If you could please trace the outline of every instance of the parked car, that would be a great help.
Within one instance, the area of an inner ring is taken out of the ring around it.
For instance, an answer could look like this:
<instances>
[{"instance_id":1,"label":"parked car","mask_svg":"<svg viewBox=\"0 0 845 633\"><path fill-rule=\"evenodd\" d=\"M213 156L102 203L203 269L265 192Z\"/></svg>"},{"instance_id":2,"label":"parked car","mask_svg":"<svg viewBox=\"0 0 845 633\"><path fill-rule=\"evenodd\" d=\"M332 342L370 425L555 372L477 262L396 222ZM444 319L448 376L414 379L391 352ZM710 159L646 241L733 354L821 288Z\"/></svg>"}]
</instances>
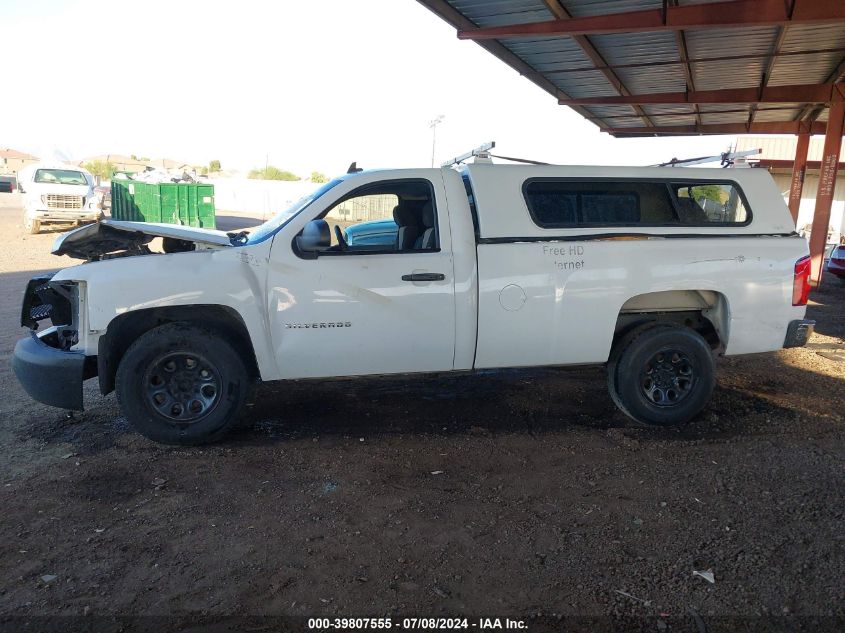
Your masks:
<instances>
[{"instance_id":1,"label":"parked car","mask_svg":"<svg viewBox=\"0 0 845 633\"><path fill-rule=\"evenodd\" d=\"M347 227L344 232L347 244L350 246L360 246L364 245L377 246L392 245L395 243L398 230L399 227L393 219L386 219L360 223Z\"/></svg>"},{"instance_id":2,"label":"parked car","mask_svg":"<svg viewBox=\"0 0 845 633\"><path fill-rule=\"evenodd\" d=\"M845 283L845 244L841 244L836 246L831 252L828 262L827 271L837 277L841 283Z\"/></svg>"},{"instance_id":3,"label":"parked car","mask_svg":"<svg viewBox=\"0 0 845 633\"><path fill-rule=\"evenodd\" d=\"M18 175L18 186L23 196L24 210L23 219L25 230L32 234L39 233L44 224L57 223L78 225L99 220L102 216L102 202L94 193L94 178L89 172L77 166L60 163L39 163L23 169Z\"/></svg>"},{"instance_id":4,"label":"parked car","mask_svg":"<svg viewBox=\"0 0 845 633\"><path fill-rule=\"evenodd\" d=\"M639 423L685 424L706 406L715 383L714 356L757 353L804 345L814 327L805 317L811 267L806 240L794 234L792 216L766 170L473 165L456 168L353 172L337 178L248 234L111 220L73 230L57 239L52 252L87 262L30 281L24 295L22 324L36 331L48 318L53 325L19 341L13 355L14 372L32 398L65 409L83 408L82 381L97 376L102 394L115 390L124 415L144 436L163 443L193 444L217 440L235 423L253 380L263 381L593 364L606 365L609 394L622 412ZM396 240L377 249L345 238L341 229L326 222L338 208L353 208L365 218L397 221ZM706 214L698 201L714 195L726 202L717 221ZM162 254L149 250L154 237L165 238Z\"/></svg>"},{"instance_id":5,"label":"parked car","mask_svg":"<svg viewBox=\"0 0 845 633\"><path fill-rule=\"evenodd\" d=\"M11 193L15 192L16 188L16 180L15 176L11 175L0 175L0 193Z\"/></svg>"}]
</instances>

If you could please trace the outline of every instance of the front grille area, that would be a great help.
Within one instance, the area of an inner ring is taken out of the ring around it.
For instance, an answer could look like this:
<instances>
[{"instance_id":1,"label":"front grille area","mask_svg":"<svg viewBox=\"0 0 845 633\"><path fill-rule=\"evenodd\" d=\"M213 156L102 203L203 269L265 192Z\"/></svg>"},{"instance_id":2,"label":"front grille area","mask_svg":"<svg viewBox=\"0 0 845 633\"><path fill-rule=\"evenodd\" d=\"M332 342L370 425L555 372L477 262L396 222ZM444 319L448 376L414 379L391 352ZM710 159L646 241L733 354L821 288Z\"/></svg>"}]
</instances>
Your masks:
<instances>
[{"instance_id":1,"label":"front grille area","mask_svg":"<svg viewBox=\"0 0 845 633\"><path fill-rule=\"evenodd\" d=\"M38 329L40 321L49 318L55 326L71 326L74 322L74 286L70 282L51 284L50 281L55 273L33 277L28 283L24 295L21 316L21 325L34 330Z\"/></svg>"},{"instance_id":2,"label":"front grille area","mask_svg":"<svg viewBox=\"0 0 845 633\"><path fill-rule=\"evenodd\" d=\"M48 194L46 197L48 209L65 210L78 210L83 208L83 197L79 196L58 194Z\"/></svg>"}]
</instances>

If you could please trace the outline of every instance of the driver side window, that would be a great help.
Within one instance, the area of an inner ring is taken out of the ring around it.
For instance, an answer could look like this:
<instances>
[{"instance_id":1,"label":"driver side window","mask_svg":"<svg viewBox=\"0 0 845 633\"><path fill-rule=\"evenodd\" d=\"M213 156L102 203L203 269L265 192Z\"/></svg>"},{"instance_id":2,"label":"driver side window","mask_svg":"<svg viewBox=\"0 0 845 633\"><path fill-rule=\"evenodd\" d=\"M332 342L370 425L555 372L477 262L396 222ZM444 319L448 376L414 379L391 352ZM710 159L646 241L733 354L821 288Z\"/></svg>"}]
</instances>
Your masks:
<instances>
[{"instance_id":1,"label":"driver side window","mask_svg":"<svg viewBox=\"0 0 845 633\"><path fill-rule=\"evenodd\" d=\"M322 218L331 226L331 247L326 253L341 254L432 251L438 248L437 226L432 185L426 180L404 180L374 183L361 187L335 204Z\"/></svg>"}]
</instances>

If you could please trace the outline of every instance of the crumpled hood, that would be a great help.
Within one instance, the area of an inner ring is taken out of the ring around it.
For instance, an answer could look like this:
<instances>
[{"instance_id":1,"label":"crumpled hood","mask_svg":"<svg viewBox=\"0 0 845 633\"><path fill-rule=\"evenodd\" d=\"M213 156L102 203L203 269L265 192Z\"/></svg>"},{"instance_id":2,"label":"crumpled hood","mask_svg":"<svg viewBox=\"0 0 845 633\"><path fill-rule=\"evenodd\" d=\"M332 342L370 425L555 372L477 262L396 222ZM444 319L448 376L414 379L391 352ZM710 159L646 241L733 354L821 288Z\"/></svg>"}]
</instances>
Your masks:
<instances>
[{"instance_id":1,"label":"crumpled hood","mask_svg":"<svg viewBox=\"0 0 845 633\"><path fill-rule=\"evenodd\" d=\"M227 232L209 229L195 228L169 224L108 220L86 225L58 236L53 244L52 253L56 255L67 255L71 257L89 260L95 260L110 253L138 251L155 237L169 238L183 242L214 247L224 247L233 246Z\"/></svg>"}]
</instances>

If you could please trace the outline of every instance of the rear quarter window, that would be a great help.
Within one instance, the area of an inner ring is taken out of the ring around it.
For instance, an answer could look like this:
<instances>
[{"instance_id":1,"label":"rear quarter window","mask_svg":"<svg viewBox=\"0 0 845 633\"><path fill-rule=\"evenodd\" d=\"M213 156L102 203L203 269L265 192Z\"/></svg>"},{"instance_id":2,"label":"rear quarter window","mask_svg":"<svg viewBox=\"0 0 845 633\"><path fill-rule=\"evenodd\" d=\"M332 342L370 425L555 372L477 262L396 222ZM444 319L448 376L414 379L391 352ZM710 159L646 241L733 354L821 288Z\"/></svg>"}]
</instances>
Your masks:
<instances>
[{"instance_id":1,"label":"rear quarter window","mask_svg":"<svg viewBox=\"0 0 845 633\"><path fill-rule=\"evenodd\" d=\"M673 183L669 186L678 207L679 217L682 224L745 224L750 218L743 196L738 186L733 183L702 182L696 183Z\"/></svg>"}]
</instances>

